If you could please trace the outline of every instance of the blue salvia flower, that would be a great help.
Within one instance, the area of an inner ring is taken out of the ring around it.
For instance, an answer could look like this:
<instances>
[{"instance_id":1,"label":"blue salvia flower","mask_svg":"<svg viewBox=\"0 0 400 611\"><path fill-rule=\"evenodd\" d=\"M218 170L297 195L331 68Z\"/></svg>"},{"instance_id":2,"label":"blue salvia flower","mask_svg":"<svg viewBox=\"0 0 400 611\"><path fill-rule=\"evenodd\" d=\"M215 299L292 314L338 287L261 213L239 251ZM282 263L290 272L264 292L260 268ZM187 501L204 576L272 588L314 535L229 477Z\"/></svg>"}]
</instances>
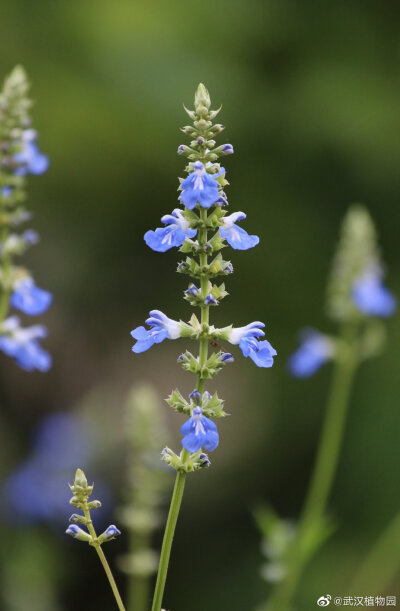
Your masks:
<instances>
[{"instance_id":1,"label":"blue salvia flower","mask_svg":"<svg viewBox=\"0 0 400 611\"><path fill-rule=\"evenodd\" d=\"M22 150L13 156L13 162L18 165L13 171L14 174L18 176L24 176L28 174L39 175L47 171L49 164L49 159L45 154L41 153L36 143L37 133L34 129L28 129L23 132L22 139Z\"/></svg>"},{"instance_id":2,"label":"blue salvia flower","mask_svg":"<svg viewBox=\"0 0 400 611\"><path fill-rule=\"evenodd\" d=\"M209 174L202 162L196 161L193 165L194 171L181 183L180 187L182 191L180 195L180 199L185 206L189 209L194 209L197 203L204 208L208 208L217 202L219 198L219 185L216 178L226 172L222 168L218 174Z\"/></svg>"},{"instance_id":3,"label":"blue salvia flower","mask_svg":"<svg viewBox=\"0 0 400 611\"><path fill-rule=\"evenodd\" d=\"M261 329L265 327L264 323L257 321L247 325L247 326L231 329L228 334L228 341L234 345L239 345L242 352L245 357L250 357L257 366L262 367L272 367L273 363L273 357L277 355L276 351L267 340L258 341L260 337L264 337L265 332Z\"/></svg>"},{"instance_id":4,"label":"blue salvia flower","mask_svg":"<svg viewBox=\"0 0 400 611\"><path fill-rule=\"evenodd\" d=\"M165 224L166 228L158 228L154 231L150 230L144 235L144 239L147 245L154 250L160 252L164 252L174 247L178 247L182 245L186 238L192 238L196 236L197 231L190 228L190 224L183 216L182 210L178 209L174 209L171 215L165 215L161 218L161 222Z\"/></svg>"},{"instance_id":5,"label":"blue salvia flower","mask_svg":"<svg viewBox=\"0 0 400 611\"><path fill-rule=\"evenodd\" d=\"M382 279L382 270L377 266L372 266L363 273L355 282L352 289L352 298L354 303L360 312L369 316L386 317L391 316L397 308L397 301L393 294L384 286Z\"/></svg>"},{"instance_id":6,"label":"blue salvia flower","mask_svg":"<svg viewBox=\"0 0 400 611\"><path fill-rule=\"evenodd\" d=\"M131 332L132 337L137 340L136 344L132 347L132 351L136 353L140 353L145 351L155 344L160 343L166 339L178 339L181 335L181 328L180 323L169 318L159 310L154 310L150 311L150 318L146 319L146 324L150 327L149 331L142 326L138 327Z\"/></svg>"},{"instance_id":7,"label":"blue salvia flower","mask_svg":"<svg viewBox=\"0 0 400 611\"><path fill-rule=\"evenodd\" d=\"M334 355L335 346L333 340L319 332L312 329L307 329L301 333L300 337L301 341L301 345L291 357L288 362L288 367L291 374L296 377L303 378L311 377L322 365L330 360Z\"/></svg>"},{"instance_id":8,"label":"blue salvia flower","mask_svg":"<svg viewBox=\"0 0 400 611\"><path fill-rule=\"evenodd\" d=\"M222 220L222 224L219 230L222 238L227 240L231 247L237 250L246 250L256 246L259 242L259 237L254 235L250 235L243 229L236 224L237 221L243 220L246 218L246 214L242 212L236 212L228 216L225 216Z\"/></svg>"},{"instance_id":9,"label":"blue salvia flower","mask_svg":"<svg viewBox=\"0 0 400 611\"><path fill-rule=\"evenodd\" d=\"M32 278L26 277L17 282L14 287L14 291L10 298L10 302L11 306L29 315L38 315L44 313L50 305L52 301L52 297L51 293L36 286Z\"/></svg>"},{"instance_id":10,"label":"blue salvia flower","mask_svg":"<svg viewBox=\"0 0 400 611\"><path fill-rule=\"evenodd\" d=\"M0 331L0 350L14 359L21 368L28 371L38 370L44 372L50 369L52 362L51 356L40 345L38 340L47 337L47 328L41 325L36 325L22 329L18 316L11 316L2 323Z\"/></svg>"},{"instance_id":11,"label":"blue salvia flower","mask_svg":"<svg viewBox=\"0 0 400 611\"><path fill-rule=\"evenodd\" d=\"M219 442L219 437L215 423L211 420L202 414L202 409L199 407L195 407L192 412L192 416L181 427L181 432L183 436L182 443L183 447L188 451L192 453L199 451L202 446L207 450L211 451L215 450Z\"/></svg>"}]
</instances>

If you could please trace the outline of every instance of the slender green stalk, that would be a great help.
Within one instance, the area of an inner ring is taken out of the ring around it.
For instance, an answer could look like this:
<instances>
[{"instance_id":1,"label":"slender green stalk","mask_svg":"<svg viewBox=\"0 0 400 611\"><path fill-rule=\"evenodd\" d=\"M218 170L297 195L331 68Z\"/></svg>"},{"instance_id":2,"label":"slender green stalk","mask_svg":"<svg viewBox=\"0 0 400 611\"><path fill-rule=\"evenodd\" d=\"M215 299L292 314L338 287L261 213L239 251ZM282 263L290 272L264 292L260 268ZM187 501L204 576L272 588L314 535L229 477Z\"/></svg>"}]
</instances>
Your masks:
<instances>
[{"instance_id":1,"label":"slender green stalk","mask_svg":"<svg viewBox=\"0 0 400 611\"><path fill-rule=\"evenodd\" d=\"M343 328L341 336L341 347L335 366L331 388L327 404L327 408L313 473L299 523L298 533L288 560L288 571L287 576L277 587L268 604L268 611L285 611L290 608L290 604L305 566L314 550L312 528L322 524L326 505L330 494L337 468L338 461L346 420L352 383L357 365L357 354L355 340L356 325L352 323Z\"/></svg>"},{"instance_id":2,"label":"slender green stalk","mask_svg":"<svg viewBox=\"0 0 400 611\"><path fill-rule=\"evenodd\" d=\"M5 252L3 252L2 256L2 289L0 297L0 323L4 321L8 314L9 308L10 291L6 288L9 284L10 264L9 255ZM8 237L9 231L6 226L2 228L1 237L1 243L5 244Z\"/></svg>"},{"instance_id":3,"label":"slender green stalk","mask_svg":"<svg viewBox=\"0 0 400 611\"><path fill-rule=\"evenodd\" d=\"M150 580L149 576L131 574L128 579L127 606L128 611L148 611L148 606L150 598ZM150 537L148 533L130 532L130 539L129 550L132 555L141 550L150 548Z\"/></svg>"},{"instance_id":4,"label":"slender green stalk","mask_svg":"<svg viewBox=\"0 0 400 611\"><path fill-rule=\"evenodd\" d=\"M395 578L400 569L400 513L397 513L385 529L364 561L351 584L351 591L358 592L368 591L372 594L378 594L385 591L385 590Z\"/></svg>"},{"instance_id":5,"label":"slender green stalk","mask_svg":"<svg viewBox=\"0 0 400 611\"><path fill-rule=\"evenodd\" d=\"M151 611L160 611L162 602L169 562L172 544L176 525L179 513L183 495L186 477L186 472L182 471L177 471L175 483L168 517L165 531L163 541L156 584L155 589L153 602Z\"/></svg>"},{"instance_id":6,"label":"slender green stalk","mask_svg":"<svg viewBox=\"0 0 400 611\"><path fill-rule=\"evenodd\" d=\"M100 544L96 543L97 537L90 515L90 511L86 508L87 509L83 509L84 514L87 521L86 524L89 532L93 539L93 547L95 548L103 567L106 574L114 595L119 611L126 611L120 595L115 581L113 575L103 551Z\"/></svg>"}]
</instances>

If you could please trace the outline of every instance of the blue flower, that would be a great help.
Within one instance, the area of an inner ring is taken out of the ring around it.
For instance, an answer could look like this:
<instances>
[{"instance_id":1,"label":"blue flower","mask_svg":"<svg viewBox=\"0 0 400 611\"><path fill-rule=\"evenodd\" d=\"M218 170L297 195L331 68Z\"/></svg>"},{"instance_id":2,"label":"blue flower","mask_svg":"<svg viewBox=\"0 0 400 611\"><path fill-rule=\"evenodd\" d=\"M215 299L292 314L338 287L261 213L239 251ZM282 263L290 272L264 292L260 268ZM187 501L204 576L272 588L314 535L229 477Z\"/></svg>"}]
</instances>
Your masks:
<instances>
[{"instance_id":1,"label":"blue flower","mask_svg":"<svg viewBox=\"0 0 400 611\"><path fill-rule=\"evenodd\" d=\"M201 207L208 208L217 202L219 198L219 185L216 178L226 171L222 169L218 174L209 174L206 170L204 166L200 161L196 161L193 165L194 171L182 182L180 187L182 191L180 199L185 206L189 209L193 209L198 202Z\"/></svg>"},{"instance_id":2,"label":"blue flower","mask_svg":"<svg viewBox=\"0 0 400 611\"><path fill-rule=\"evenodd\" d=\"M238 250L246 250L255 246L259 243L259 237L254 235L250 235L243 229L237 225L235 223L246 218L246 214L242 212L237 212L223 218L221 226L219 230L222 238L227 240L231 247Z\"/></svg>"},{"instance_id":3,"label":"blue flower","mask_svg":"<svg viewBox=\"0 0 400 611\"><path fill-rule=\"evenodd\" d=\"M28 229L23 232L22 237L24 241L28 244L33 245L37 244L39 241L39 235L36 230L32 229Z\"/></svg>"},{"instance_id":4,"label":"blue flower","mask_svg":"<svg viewBox=\"0 0 400 611\"><path fill-rule=\"evenodd\" d=\"M219 442L219 437L215 423L208 418L202 415L202 409L199 407L195 407L192 412L192 416L181 427L181 432L183 436L182 443L183 446L188 452L193 453L198 451L202 447L209 451L215 450Z\"/></svg>"},{"instance_id":5,"label":"blue flower","mask_svg":"<svg viewBox=\"0 0 400 611\"><path fill-rule=\"evenodd\" d=\"M140 353L146 351L154 344L160 343L166 339L178 339L181 335L180 323L169 318L159 310L152 310L150 313L150 318L146 319L146 324L150 327L149 331L142 326L138 327L131 332L131 336L138 341L132 348L133 353Z\"/></svg>"},{"instance_id":6,"label":"blue flower","mask_svg":"<svg viewBox=\"0 0 400 611\"><path fill-rule=\"evenodd\" d=\"M33 279L29 277L26 277L22 279L15 285L14 290L10 298L10 304L15 308L29 315L38 315L43 313L47 310L51 303L52 299L51 293L35 286Z\"/></svg>"},{"instance_id":7,"label":"blue flower","mask_svg":"<svg viewBox=\"0 0 400 611\"><path fill-rule=\"evenodd\" d=\"M261 322L256 321L246 326L238 328L232 328L229 334L228 341L234 345L239 345L245 358L249 356L258 367L271 367L273 364L273 357L277 355L276 351L267 340L259 341L257 339L266 335L262 329L265 325Z\"/></svg>"},{"instance_id":8,"label":"blue flower","mask_svg":"<svg viewBox=\"0 0 400 611\"><path fill-rule=\"evenodd\" d=\"M375 266L369 269L357 279L352 289L352 299L358 310L367 315L383 317L387 317L393 314L397 306L397 301L393 294L385 287L382 281L382 272L379 267Z\"/></svg>"},{"instance_id":9,"label":"blue flower","mask_svg":"<svg viewBox=\"0 0 400 611\"><path fill-rule=\"evenodd\" d=\"M297 350L290 358L288 362L288 367L291 374L296 377L303 378L311 377L323 364L331 359L334 353L334 342L324 335L312 329L307 329L301 333L300 337L301 341L301 345Z\"/></svg>"},{"instance_id":10,"label":"blue flower","mask_svg":"<svg viewBox=\"0 0 400 611\"><path fill-rule=\"evenodd\" d=\"M147 245L154 250L160 252L164 252L174 247L178 247L182 245L186 238L192 238L196 235L197 230L191 229L190 224L183 216L181 209L174 209L171 215L166 215L161 218L161 222L165 224L166 228L158 228L154 231L150 230L144 235L144 239Z\"/></svg>"},{"instance_id":11,"label":"blue flower","mask_svg":"<svg viewBox=\"0 0 400 611\"><path fill-rule=\"evenodd\" d=\"M46 521L63 522L68 518L70 511L68 502L71 495L67 484L78 463L86 465L92 456L95 445L91 438L91 433L80 420L70 413L61 412L51 414L40 421L33 438L32 453L8 476L3 485L2 495L6 517L11 522L30 524ZM102 515L107 509L109 493L100 482L96 482L96 489L102 496L103 508L98 512Z\"/></svg>"},{"instance_id":12,"label":"blue flower","mask_svg":"<svg viewBox=\"0 0 400 611\"><path fill-rule=\"evenodd\" d=\"M37 134L35 130L29 129L24 131L23 136L23 145L22 150L14 155L13 160L18 166L14 171L14 175L24 176L30 173L30 174L39 175L44 173L48 168L49 164L49 160L47 156L41 153L36 143Z\"/></svg>"},{"instance_id":13,"label":"blue flower","mask_svg":"<svg viewBox=\"0 0 400 611\"><path fill-rule=\"evenodd\" d=\"M4 186L1 191L2 197L6 199L11 195L13 190L11 186Z\"/></svg>"},{"instance_id":14,"label":"blue flower","mask_svg":"<svg viewBox=\"0 0 400 611\"><path fill-rule=\"evenodd\" d=\"M44 372L50 369L52 362L51 356L42 348L37 340L47 336L47 331L45 327L41 325L36 325L21 329L18 317L12 316L5 320L1 326L0 345L0 350L14 359L21 368L27 371L37 370Z\"/></svg>"}]
</instances>

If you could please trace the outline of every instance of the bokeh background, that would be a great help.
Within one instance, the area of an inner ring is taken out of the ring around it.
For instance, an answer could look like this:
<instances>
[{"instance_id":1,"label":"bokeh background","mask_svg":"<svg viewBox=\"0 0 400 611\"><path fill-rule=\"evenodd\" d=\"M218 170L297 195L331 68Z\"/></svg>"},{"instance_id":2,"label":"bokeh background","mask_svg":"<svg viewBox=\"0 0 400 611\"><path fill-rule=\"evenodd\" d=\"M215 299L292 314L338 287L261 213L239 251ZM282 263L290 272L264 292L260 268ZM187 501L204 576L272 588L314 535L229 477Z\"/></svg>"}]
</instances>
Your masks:
<instances>
[{"instance_id":1,"label":"bokeh background","mask_svg":"<svg viewBox=\"0 0 400 611\"><path fill-rule=\"evenodd\" d=\"M387 284L400 296L399 218L400 186L400 5L395 1L348 0L344 3L278 0L219 0L194 4L176 0L170 2L2 0L0 62L2 79L16 63L23 63L33 83L34 121L42 150L52 158L47 175L29 180L29 200L42 241L28 256L38 284L54 292L54 305L45 317L51 333L47 344L55 362L49 374L26 374L4 356L0 360L0 448L2 477L6 477L31 455L34 431L43 416L55 412L84 412L96 442L96 457L89 466L88 478L100 477L109 491L109 521L120 498L126 464L122 439L124 397L131 385L145 380L155 386L162 399L175 387L190 393L194 381L175 364L182 345L169 341L141 356L131 354L130 330L141 323L150 309L160 308L173 318L189 318L190 306L181 299L186 279L175 274L176 251L162 255L148 250L141 236L176 206L177 175L182 175L184 161L175 152L185 138L177 129L188 122L181 103L191 106L195 87L202 80L209 89L215 106L224 105L220 116L236 154L226 160L231 210L247 211L246 229L261 236L260 246L246 253L232 252L235 274L227 280L230 296L213 318L219 324L265 320L268 338L280 353L272 370L257 369L249 359L238 358L214 383L232 416L220 423L221 445L213 455L213 468L190 477L177 533L166 594L167 608L176 611L251 610L268 594L268 585L260 578L260 538L251 513L257 502L268 502L284 517L297 518L310 474L331 373L329 365L308 382L290 379L284 364L295 347L298 328L311 325L329 332L334 330L324 315L325 284L342 216L351 202L363 201L375 219L388 269ZM365 363L357 378L340 464L330 506L339 528L306 570L297 607L308 611L322 593L342 594L368 548L400 507L399 315L390 320L388 345L381 358ZM113 608L108 588L92 550L63 536L69 495L65 489L65 515L39 524L24 524L5 514L2 529L2 609L60 610ZM127 546L123 536L107 549L112 562ZM179 445L180 416L168 414L175 446ZM398 579L384 593L400 596Z\"/></svg>"}]
</instances>

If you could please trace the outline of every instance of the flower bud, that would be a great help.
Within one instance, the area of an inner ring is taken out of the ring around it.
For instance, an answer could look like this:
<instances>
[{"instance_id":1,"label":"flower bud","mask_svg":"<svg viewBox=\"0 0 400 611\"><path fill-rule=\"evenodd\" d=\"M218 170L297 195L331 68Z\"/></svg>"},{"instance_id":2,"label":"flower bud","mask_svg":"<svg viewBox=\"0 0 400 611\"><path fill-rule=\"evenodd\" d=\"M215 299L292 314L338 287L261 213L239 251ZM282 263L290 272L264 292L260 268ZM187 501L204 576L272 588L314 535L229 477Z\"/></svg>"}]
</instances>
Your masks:
<instances>
[{"instance_id":1,"label":"flower bud","mask_svg":"<svg viewBox=\"0 0 400 611\"><path fill-rule=\"evenodd\" d=\"M102 505L100 501L98 500L94 500L88 503L88 508L91 509L97 509L101 507Z\"/></svg>"},{"instance_id":2,"label":"flower bud","mask_svg":"<svg viewBox=\"0 0 400 611\"><path fill-rule=\"evenodd\" d=\"M100 544L104 543L116 538L117 536L121 534L121 533L118 528L114 525L110 525L97 539Z\"/></svg>"},{"instance_id":3,"label":"flower bud","mask_svg":"<svg viewBox=\"0 0 400 611\"><path fill-rule=\"evenodd\" d=\"M69 519L69 523L70 522L73 524L86 524L87 522L87 518L86 520L85 516L78 514L72 514Z\"/></svg>"},{"instance_id":4,"label":"flower bud","mask_svg":"<svg viewBox=\"0 0 400 611\"><path fill-rule=\"evenodd\" d=\"M211 466L211 462L209 459L207 454L203 453L201 453L199 457L199 462L201 463L201 467L203 468L207 468Z\"/></svg>"},{"instance_id":5,"label":"flower bud","mask_svg":"<svg viewBox=\"0 0 400 611\"><path fill-rule=\"evenodd\" d=\"M65 532L67 534L78 540L86 542L92 542L92 538L90 535L75 524L70 524L72 525L69 525Z\"/></svg>"},{"instance_id":6,"label":"flower bud","mask_svg":"<svg viewBox=\"0 0 400 611\"><path fill-rule=\"evenodd\" d=\"M201 397L201 396L200 392L196 389L189 394L189 398L193 400L196 404L200 403Z\"/></svg>"},{"instance_id":7,"label":"flower bud","mask_svg":"<svg viewBox=\"0 0 400 611\"><path fill-rule=\"evenodd\" d=\"M208 91L204 85L204 84L200 83L197 88L195 95L194 102L197 113L198 111L198 107L200 106L204 106L208 112L209 107L210 109L211 101L210 96Z\"/></svg>"}]
</instances>

